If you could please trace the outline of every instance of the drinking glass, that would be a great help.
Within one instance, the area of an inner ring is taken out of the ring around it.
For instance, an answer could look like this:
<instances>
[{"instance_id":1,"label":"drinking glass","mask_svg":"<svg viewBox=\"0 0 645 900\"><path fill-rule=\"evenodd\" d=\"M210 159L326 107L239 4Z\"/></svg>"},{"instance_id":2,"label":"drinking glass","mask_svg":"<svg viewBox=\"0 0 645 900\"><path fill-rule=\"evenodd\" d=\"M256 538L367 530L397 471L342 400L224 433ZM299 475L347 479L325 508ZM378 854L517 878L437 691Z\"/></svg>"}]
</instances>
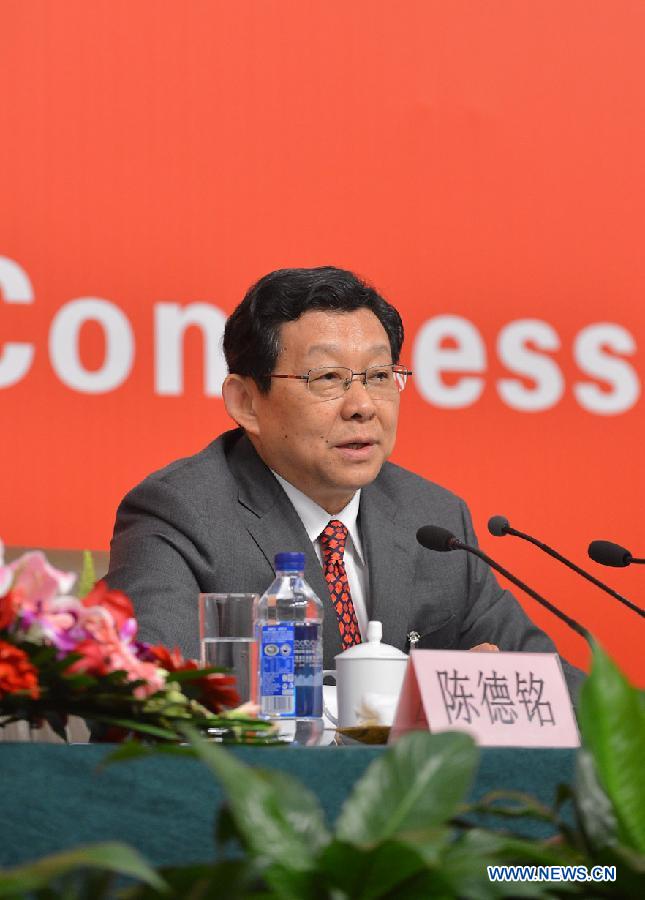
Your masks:
<instances>
[{"instance_id":1,"label":"drinking glass","mask_svg":"<svg viewBox=\"0 0 645 900\"><path fill-rule=\"evenodd\" d=\"M236 686L242 703L256 700L257 668L257 648L254 629L254 618L258 595L245 593L201 593L199 597L199 620L201 655L202 666L220 666L229 669L236 679Z\"/></svg>"}]
</instances>

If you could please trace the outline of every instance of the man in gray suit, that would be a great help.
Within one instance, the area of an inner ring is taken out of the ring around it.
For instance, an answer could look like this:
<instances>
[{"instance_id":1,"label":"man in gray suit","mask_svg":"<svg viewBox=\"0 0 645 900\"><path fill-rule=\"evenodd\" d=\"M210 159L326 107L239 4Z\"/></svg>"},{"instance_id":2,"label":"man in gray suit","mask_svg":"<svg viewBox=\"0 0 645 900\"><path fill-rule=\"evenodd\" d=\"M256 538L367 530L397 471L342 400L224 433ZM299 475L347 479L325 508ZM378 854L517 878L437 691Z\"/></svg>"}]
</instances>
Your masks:
<instances>
[{"instance_id":1,"label":"man in gray suit","mask_svg":"<svg viewBox=\"0 0 645 900\"><path fill-rule=\"evenodd\" d=\"M324 666L332 668L334 656L365 633L368 618L382 621L384 640L404 650L415 632L421 648L554 651L552 641L531 622L513 596L501 588L486 564L466 553L438 554L422 549L414 539L419 526L440 524L469 544L477 543L467 505L449 491L387 461L395 442L400 397L410 372L399 363L404 329L397 309L349 271L326 267L276 271L254 284L227 322L223 344L229 371L223 386L223 400L238 429L222 435L197 455L175 462L146 479L126 496L118 509L107 582L127 592L134 602L142 640L179 646L186 656L198 656L197 599L199 592L263 592L272 580L274 554L286 550L306 551L306 577L326 606L324 633ZM343 534L339 561L347 596L342 608L329 597L329 547L320 538L329 525ZM565 675L574 696L582 674L564 662Z\"/></svg>"}]
</instances>

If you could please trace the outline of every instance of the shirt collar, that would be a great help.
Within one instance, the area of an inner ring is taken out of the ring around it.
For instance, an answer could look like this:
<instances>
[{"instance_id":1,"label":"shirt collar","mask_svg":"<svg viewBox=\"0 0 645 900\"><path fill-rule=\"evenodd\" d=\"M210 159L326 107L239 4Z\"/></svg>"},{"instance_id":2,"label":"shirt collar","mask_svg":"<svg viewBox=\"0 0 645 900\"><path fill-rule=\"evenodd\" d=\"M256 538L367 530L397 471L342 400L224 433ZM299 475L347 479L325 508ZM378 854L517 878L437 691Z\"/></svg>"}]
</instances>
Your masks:
<instances>
[{"instance_id":1,"label":"shirt collar","mask_svg":"<svg viewBox=\"0 0 645 900\"><path fill-rule=\"evenodd\" d=\"M312 543L316 542L323 530L332 519L341 521L348 531L361 562L363 562L362 549L358 528L358 515L360 502L361 490L357 490L348 504L337 514L332 516L305 494L272 470L277 480L284 490L299 516Z\"/></svg>"}]
</instances>

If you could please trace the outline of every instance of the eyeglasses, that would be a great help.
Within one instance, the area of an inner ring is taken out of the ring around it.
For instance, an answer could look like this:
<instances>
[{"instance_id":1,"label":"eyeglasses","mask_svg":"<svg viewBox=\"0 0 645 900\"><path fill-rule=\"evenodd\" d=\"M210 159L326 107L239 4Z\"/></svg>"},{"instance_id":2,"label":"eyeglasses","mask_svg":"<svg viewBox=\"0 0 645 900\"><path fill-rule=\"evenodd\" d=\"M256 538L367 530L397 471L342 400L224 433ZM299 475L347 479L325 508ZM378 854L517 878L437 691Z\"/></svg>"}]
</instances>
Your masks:
<instances>
[{"instance_id":1,"label":"eyeglasses","mask_svg":"<svg viewBox=\"0 0 645 900\"><path fill-rule=\"evenodd\" d=\"M354 379L358 377L369 391L373 398L391 400L405 388L408 376L414 374L403 366L395 364L368 367L364 372L356 372L346 367L325 367L309 370L305 375L283 374L271 374L271 378L304 380L310 392L319 400L330 400L340 398L350 387Z\"/></svg>"}]
</instances>

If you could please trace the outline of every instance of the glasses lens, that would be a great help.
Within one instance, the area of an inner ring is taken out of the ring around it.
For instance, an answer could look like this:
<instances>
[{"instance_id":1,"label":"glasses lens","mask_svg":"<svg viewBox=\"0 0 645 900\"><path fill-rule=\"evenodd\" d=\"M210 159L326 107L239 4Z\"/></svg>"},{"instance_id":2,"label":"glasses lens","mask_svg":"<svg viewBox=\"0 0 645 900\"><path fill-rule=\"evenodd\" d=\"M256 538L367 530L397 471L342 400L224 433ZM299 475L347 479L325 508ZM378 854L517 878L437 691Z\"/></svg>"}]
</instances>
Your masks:
<instances>
[{"instance_id":1,"label":"glasses lens","mask_svg":"<svg viewBox=\"0 0 645 900\"><path fill-rule=\"evenodd\" d=\"M366 373L366 382L374 397L390 398L403 390L407 380L407 370L400 366L388 365L390 366L377 366L369 368Z\"/></svg>"},{"instance_id":2,"label":"glasses lens","mask_svg":"<svg viewBox=\"0 0 645 900\"><path fill-rule=\"evenodd\" d=\"M366 371L366 384L373 396L378 397L386 397L397 393L398 389L395 383L392 366L389 365L369 367Z\"/></svg>"},{"instance_id":3,"label":"glasses lens","mask_svg":"<svg viewBox=\"0 0 645 900\"><path fill-rule=\"evenodd\" d=\"M333 399L343 395L345 388L345 383L351 379L351 370L343 367L327 367L309 371L308 383L308 387L313 394L321 399Z\"/></svg>"}]
</instances>

